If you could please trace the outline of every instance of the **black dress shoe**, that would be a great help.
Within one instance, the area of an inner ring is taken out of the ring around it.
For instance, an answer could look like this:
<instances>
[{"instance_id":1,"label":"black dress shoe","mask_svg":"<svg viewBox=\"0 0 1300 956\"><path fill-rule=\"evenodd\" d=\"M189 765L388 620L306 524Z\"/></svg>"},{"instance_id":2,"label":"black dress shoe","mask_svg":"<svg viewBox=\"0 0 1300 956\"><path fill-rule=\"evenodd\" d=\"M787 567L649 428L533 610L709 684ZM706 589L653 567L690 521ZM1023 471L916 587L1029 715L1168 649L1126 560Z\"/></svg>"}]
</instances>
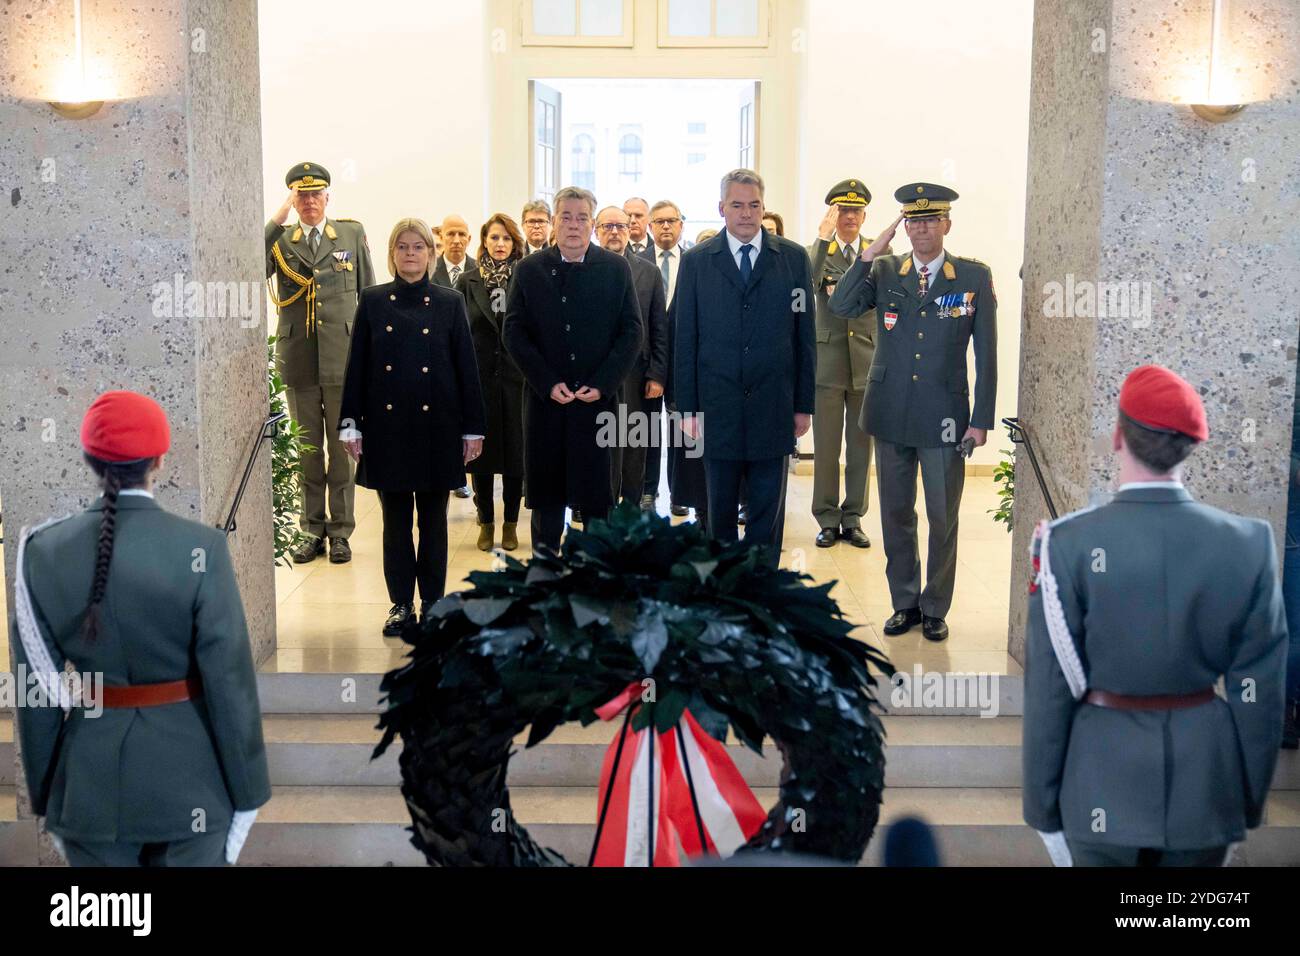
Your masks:
<instances>
[{"instance_id":1,"label":"black dress shoe","mask_svg":"<svg viewBox=\"0 0 1300 956\"><path fill-rule=\"evenodd\" d=\"M689 514L689 508L681 505L673 504L670 509L672 515L680 517L685 516Z\"/></svg>"},{"instance_id":2,"label":"black dress shoe","mask_svg":"<svg viewBox=\"0 0 1300 956\"><path fill-rule=\"evenodd\" d=\"M746 506L742 505L738 509L737 522L738 526L744 526L747 522Z\"/></svg>"},{"instance_id":3,"label":"black dress shoe","mask_svg":"<svg viewBox=\"0 0 1300 956\"><path fill-rule=\"evenodd\" d=\"M640 497L640 508L644 511L651 512L655 510L656 501L655 496L647 494Z\"/></svg>"},{"instance_id":4,"label":"black dress shoe","mask_svg":"<svg viewBox=\"0 0 1300 956\"><path fill-rule=\"evenodd\" d=\"M871 545L869 539L859 527L843 529L840 536L847 541L853 546L859 548L869 548Z\"/></svg>"},{"instance_id":5,"label":"black dress shoe","mask_svg":"<svg viewBox=\"0 0 1300 956\"><path fill-rule=\"evenodd\" d=\"M335 537L331 539L329 557L329 561L336 564L347 563L351 561L352 557L352 553L347 539Z\"/></svg>"},{"instance_id":6,"label":"black dress shoe","mask_svg":"<svg viewBox=\"0 0 1300 956\"><path fill-rule=\"evenodd\" d=\"M400 636L408 622L413 618L413 608L411 604L395 604L390 610L383 629L383 636Z\"/></svg>"},{"instance_id":7,"label":"black dress shoe","mask_svg":"<svg viewBox=\"0 0 1300 956\"><path fill-rule=\"evenodd\" d=\"M922 622L922 615L919 608L911 608L897 611L884 623L883 632L889 636L896 636L904 633Z\"/></svg>"},{"instance_id":8,"label":"black dress shoe","mask_svg":"<svg viewBox=\"0 0 1300 956\"><path fill-rule=\"evenodd\" d=\"M949 631L944 619L935 617L923 616L922 625L923 636L928 640L938 642L946 640L948 636Z\"/></svg>"},{"instance_id":9,"label":"black dress shoe","mask_svg":"<svg viewBox=\"0 0 1300 956\"><path fill-rule=\"evenodd\" d=\"M462 499L467 499L471 497L471 492L468 486L462 486L454 491L455 497Z\"/></svg>"},{"instance_id":10,"label":"black dress shoe","mask_svg":"<svg viewBox=\"0 0 1300 956\"><path fill-rule=\"evenodd\" d=\"M818 533L815 540L817 548L829 548L835 545L838 539L836 528L823 528Z\"/></svg>"},{"instance_id":11,"label":"black dress shoe","mask_svg":"<svg viewBox=\"0 0 1300 956\"><path fill-rule=\"evenodd\" d=\"M585 524L585 522L582 511L580 509L574 508L572 511L572 523L577 524Z\"/></svg>"},{"instance_id":12,"label":"black dress shoe","mask_svg":"<svg viewBox=\"0 0 1300 956\"><path fill-rule=\"evenodd\" d=\"M301 564L308 563L325 552L325 544L323 538L308 535L304 535L292 552L293 563Z\"/></svg>"}]
</instances>

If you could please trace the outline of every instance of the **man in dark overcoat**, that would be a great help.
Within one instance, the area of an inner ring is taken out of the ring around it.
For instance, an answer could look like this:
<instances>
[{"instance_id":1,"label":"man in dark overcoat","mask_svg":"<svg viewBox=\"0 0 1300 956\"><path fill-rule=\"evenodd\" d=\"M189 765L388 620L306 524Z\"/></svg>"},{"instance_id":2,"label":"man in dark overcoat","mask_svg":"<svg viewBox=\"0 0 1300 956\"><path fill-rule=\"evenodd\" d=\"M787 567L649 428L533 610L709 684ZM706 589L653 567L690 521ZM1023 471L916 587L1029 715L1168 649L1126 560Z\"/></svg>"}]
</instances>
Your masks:
<instances>
[{"instance_id":1,"label":"man in dark overcoat","mask_svg":"<svg viewBox=\"0 0 1300 956\"><path fill-rule=\"evenodd\" d=\"M626 260L591 243L596 199L588 190L568 186L556 193L554 223L557 244L518 263L508 295L504 331L505 346L524 374L528 387L524 410L526 491L534 546L559 547L566 506L571 503L589 517L604 517L611 505L610 450L598 440L603 413L617 417L616 393L640 350L643 331L631 270Z\"/></svg>"},{"instance_id":2,"label":"man in dark overcoat","mask_svg":"<svg viewBox=\"0 0 1300 956\"><path fill-rule=\"evenodd\" d=\"M722 178L719 211L727 226L721 233L684 253L673 301L675 400L687 434L702 436L711 533L724 543L737 539L737 514L742 479L748 487L746 541L771 546L768 559L774 567L779 562L789 455L796 439L810 428L815 398L814 300L809 258L803 246L763 231L763 181L753 170L735 169Z\"/></svg>"}]
</instances>

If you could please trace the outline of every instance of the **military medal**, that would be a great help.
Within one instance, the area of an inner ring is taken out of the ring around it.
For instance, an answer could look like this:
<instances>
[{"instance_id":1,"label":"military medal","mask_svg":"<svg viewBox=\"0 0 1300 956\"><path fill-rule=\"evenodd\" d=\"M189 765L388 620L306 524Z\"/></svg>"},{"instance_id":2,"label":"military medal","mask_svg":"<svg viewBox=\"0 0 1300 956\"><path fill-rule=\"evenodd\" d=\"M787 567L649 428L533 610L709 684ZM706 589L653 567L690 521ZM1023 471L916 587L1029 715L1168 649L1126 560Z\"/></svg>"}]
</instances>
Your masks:
<instances>
[{"instance_id":1,"label":"military medal","mask_svg":"<svg viewBox=\"0 0 1300 956\"><path fill-rule=\"evenodd\" d=\"M894 312L884 312L884 324L887 331L893 329L897 322L898 318L898 313Z\"/></svg>"}]
</instances>

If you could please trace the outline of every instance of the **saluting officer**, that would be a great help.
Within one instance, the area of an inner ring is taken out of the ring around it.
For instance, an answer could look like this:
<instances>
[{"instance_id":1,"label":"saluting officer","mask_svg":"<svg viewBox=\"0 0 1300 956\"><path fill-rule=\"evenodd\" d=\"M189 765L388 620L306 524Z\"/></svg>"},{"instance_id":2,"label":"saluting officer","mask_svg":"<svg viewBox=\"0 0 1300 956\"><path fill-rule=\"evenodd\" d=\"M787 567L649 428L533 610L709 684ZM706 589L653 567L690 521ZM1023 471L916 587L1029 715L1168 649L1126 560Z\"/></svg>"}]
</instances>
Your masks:
<instances>
[{"instance_id":1,"label":"saluting officer","mask_svg":"<svg viewBox=\"0 0 1300 956\"><path fill-rule=\"evenodd\" d=\"M1025 674L1023 800L1025 821L1041 833L1057 865L1217 866L1225 862L1228 847L1260 824L1281 736L1287 629L1272 528L1263 520L1239 517L1195 501L1180 482L1181 463L1208 434L1205 412L1195 388L1166 368L1148 364L1132 371L1121 388L1112 445L1119 462L1119 489L1110 503L1039 524L1030 548L1036 574L1030 585ZM1225 694L1219 698L1214 686L1222 677Z\"/></svg>"},{"instance_id":2,"label":"saluting officer","mask_svg":"<svg viewBox=\"0 0 1300 956\"><path fill-rule=\"evenodd\" d=\"M17 665L37 679L50 706L16 708L22 758L33 810L73 866L210 866L235 861L258 809L271 797L253 661L241 600L224 534L217 529L168 513L154 501L151 489L170 442L166 415L153 399L128 391L110 391L96 398L82 422L81 439L85 460L99 478L103 495L83 512L50 521L20 535L12 623ZM76 700L60 696L62 672L69 660L78 674L101 674L104 686Z\"/></svg>"},{"instance_id":3,"label":"saluting officer","mask_svg":"<svg viewBox=\"0 0 1300 956\"><path fill-rule=\"evenodd\" d=\"M862 549L871 546L860 522L867 509L871 439L859 426L869 370L874 355L875 311L869 308L859 315L843 318L830 310L829 297L863 248L860 232L871 195L861 180L847 179L834 186L824 198L829 208L820 225L817 241L809 247L816 298L816 409L813 420L814 456L814 483L812 512L820 527L815 544L821 548L831 547L841 538ZM840 444L846 445L844 498L840 498Z\"/></svg>"},{"instance_id":4,"label":"saluting officer","mask_svg":"<svg viewBox=\"0 0 1300 956\"><path fill-rule=\"evenodd\" d=\"M920 623L928 640L941 641L949 636L945 618L951 604L956 568L959 506L963 488L965 456L984 443L993 424L996 389L996 302L990 269L977 260L949 255L943 241L951 227L950 208L958 193L941 185L914 182L895 191L903 213L866 249L838 283L828 305L839 316L857 316L874 307L877 313L874 353L859 425L874 439L887 575L894 612L884 625L885 635L900 635ZM917 463L921 470L929 530L926 582L922 590L915 507ZM883 254L902 220L913 249L906 255ZM973 412L970 405L966 353L973 339L976 374Z\"/></svg>"},{"instance_id":5,"label":"saluting officer","mask_svg":"<svg viewBox=\"0 0 1300 956\"><path fill-rule=\"evenodd\" d=\"M343 564L352 558L348 539L355 526L353 463L337 438L345 367L360 290L376 283L364 228L355 220L326 218L331 174L318 164L304 162L293 167L285 178L291 192L265 229L267 278L277 277L272 296L278 310L276 354L292 417L304 430L304 440L317 450L302 455L303 503L300 524L303 534L293 553L293 561L306 564L325 552L324 537L330 537L330 562ZM298 210L299 223L291 229L285 226L290 208ZM326 518L327 486L329 514Z\"/></svg>"}]
</instances>

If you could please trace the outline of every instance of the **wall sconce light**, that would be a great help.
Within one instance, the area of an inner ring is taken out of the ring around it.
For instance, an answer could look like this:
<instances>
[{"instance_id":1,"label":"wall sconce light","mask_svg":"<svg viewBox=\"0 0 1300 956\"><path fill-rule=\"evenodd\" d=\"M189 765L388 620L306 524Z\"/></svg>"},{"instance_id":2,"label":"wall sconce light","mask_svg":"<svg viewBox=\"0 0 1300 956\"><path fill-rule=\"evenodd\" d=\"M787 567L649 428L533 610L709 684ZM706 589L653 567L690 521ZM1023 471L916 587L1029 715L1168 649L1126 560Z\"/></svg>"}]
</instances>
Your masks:
<instances>
[{"instance_id":1,"label":"wall sconce light","mask_svg":"<svg viewBox=\"0 0 1300 956\"><path fill-rule=\"evenodd\" d=\"M103 107L103 100L75 99L77 100L48 101L51 108L62 117L69 119L82 119L94 115ZM77 78L76 92L79 96L86 91L85 65L82 35L82 21L81 0L73 0L74 6L75 38L75 74Z\"/></svg>"},{"instance_id":2,"label":"wall sconce light","mask_svg":"<svg viewBox=\"0 0 1300 956\"><path fill-rule=\"evenodd\" d=\"M1245 109L1245 104L1228 104L1213 102L1217 99L1215 83L1218 64L1221 31L1223 19L1223 5L1227 0L1213 0L1208 74L1207 81L1207 99L1212 102L1193 104L1191 108L1194 114L1204 120L1214 123L1221 123L1237 115Z\"/></svg>"}]
</instances>

